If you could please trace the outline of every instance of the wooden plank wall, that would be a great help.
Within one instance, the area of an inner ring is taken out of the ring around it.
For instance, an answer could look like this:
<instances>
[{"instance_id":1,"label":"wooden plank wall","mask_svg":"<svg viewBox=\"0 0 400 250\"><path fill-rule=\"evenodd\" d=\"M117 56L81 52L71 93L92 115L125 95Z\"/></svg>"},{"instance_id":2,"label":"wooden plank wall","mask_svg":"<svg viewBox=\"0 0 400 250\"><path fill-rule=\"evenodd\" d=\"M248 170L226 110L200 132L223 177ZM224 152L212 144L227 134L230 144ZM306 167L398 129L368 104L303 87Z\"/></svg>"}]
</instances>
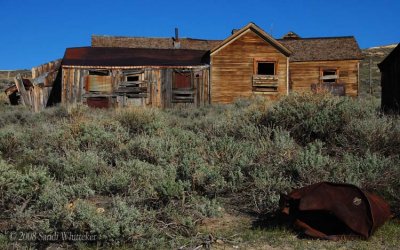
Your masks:
<instances>
[{"instance_id":1,"label":"wooden plank wall","mask_svg":"<svg viewBox=\"0 0 400 250\"><path fill-rule=\"evenodd\" d=\"M89 75L88 70L83 69L67 68L62 68L62 86L61 103L67 106L82 102L84 99L83 97L86 92L85 87L85 76Z\"/></svg>"},{"instance_id":2,"label":"wooden plank wall","mask_svg":"<svg viewBox=\"0 0 400 250\"><path fill-rule=\"evenodd\" d=\"M172 102L172 94L173 90L172 87L173 75L174 69L161 69L161 81L162 85L161 98L163 103L162 106L164 108L189 107L197 107L207 105L209 104L209 96L208 92L209 84L209 68L200 67L190 69L191 73L191 77L194 94L194 98L192 103L180 103Z\"/></svg>"},{"instance_id":3,"label":"wooden plank wall","mask_svg":"<svg viewBox=\"0 0 400 250\"><path fill-rule=\"evenodd\" d=\"M232 103L236 98L249 97L254 94L252 87L252 78L254 71L254 58L261 58L270 59L277 61L278 89L277 93L273 96L287 94L287 57L252 31L250 30L243 34L230 44L211 55L211 103ZM274 97L267 95L271 98Z\"/></svg>"},{"instance_id":4,"label":"wooden plank wall","mask_svg":"<svg viewBox=\"0 0 400 250\"><path fill-rule=\"evenodd\" d=\"M34 79L45 73L51 72L55 72L54 78L53 81L54 81L56 73L56 72L59 68L61 63L61 59L57 59L59 60L52 61L38 66L31 69L32 75L32 79Z\"/></svg>"},{"instance_id":5,"label":"wooden plank wall","mask_svg":"<svg viewBox=\"0 0 400 250\"><path fill-rule=\"evenodd\" d=\"M133 100L127 99L122 96L114 96L115 100L115 106L122 106L136 105L167 108L172 108L180 105L172 102L172 76L174 68L145 68L142 74L143 79L147 84L148 88L147 97ZM89 69L71 68L63 68L62 73L62 104L67 106L79 103L85 103L85 94L89 94L85 89L85 78L89 73ZM186 104L188 106L200 106L208 103L209 68L199 67L201 68L193 69L193 73L199 74L199 78L194 78L195 88L196 94L194 103ZM125 81L124 70L122 69L111 69L111 80L112 90L116 90L121 82Z\"/></svg>"},{"instance_id":6,"label":"wooden plank wall","mask_svg":"<svg viewBox=\"0 0 400 250\"><path fill-rule=\"evenodd\" d=\"M328 61L306 62L290 62L290 87L291 91L300 92L311 92L311 84L316 84L320 82L320 72L321 68L339 69L339 78L338 83L343 83L345 86L346 95L354 97L358 95L358 60L347 60L345 61Z\"/></svg>"}]
</instances>

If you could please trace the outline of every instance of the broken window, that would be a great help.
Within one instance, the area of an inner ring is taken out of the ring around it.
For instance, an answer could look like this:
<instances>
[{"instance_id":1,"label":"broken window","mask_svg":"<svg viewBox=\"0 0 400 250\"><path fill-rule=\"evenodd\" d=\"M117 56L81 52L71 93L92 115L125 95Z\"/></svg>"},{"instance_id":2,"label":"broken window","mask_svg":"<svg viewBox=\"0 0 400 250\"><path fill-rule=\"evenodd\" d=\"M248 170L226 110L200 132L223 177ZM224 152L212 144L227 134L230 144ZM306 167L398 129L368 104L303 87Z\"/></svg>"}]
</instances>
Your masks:
<instances>
[{"instance_id":1,"label":"broken window","mask_svg":"<svg viewBox=\"0 0 400 250\"><path fill-rule=\"evenodd\" d=\"M256 92L277 92L278 90L277 64L277 62L272 60L273 59L267 59L263 58L265 59L254 59L254 74L252 78L252 83L253 91Z\"/></svg>"},{"instance_id":2,"label":"broken window","mask_svg":"<svg viewBox=\"0 0 400 250\"><path fill-rule=\"evenodd\" d=\"M194 101L194 94L193 81L192 77L193 75L191 71L183 70L175 70L173 74L172 89L172 102L191 103Z\"/></svg>"},{"instance_id":3,"label":"broken window","mask_svg":"<svg viewBox=\"0 0 400 250\"><path fill-rule=\"evenodd\" d=\"M338 70L336 69L323 69L321 73L321 77L322 83L336 83L339 77L338 74Z\"/></svg>"},{"instance_id":4,"label":"broken window","mask_svg":"<svg viewBox=\"0 0 400 250\"><path fill-rule=\"evenodd\" d=\"M130 76L126 76L126 81L131 82L135 82L140 80L140 76L138 75L128 75Z\"/></svg>"},{"instance_id":5,"label":"broken window","mask_svg":"<svg viewBox=\"0 0 400 250\"><path fill-rule=\"evenodd\" d=\"M259 62L261 61L257 62L257 75L268 75L272 76L275 75L275 63L273 62Z\"/></svg>"},{"instance_id":6,"label":"broken window","mask_svg":"<svg viewBox=\"0 0 400 250\"><path fill-rule=\"evenodd\" d=\"M147 98L147 94L148 90L147 82L144 79L144 71L142 70L136 70L132 71L131 70L123 72L125 81L121 82L115 92L117 95L124 96L128 98Z\"/></svg>"}]
</instances>

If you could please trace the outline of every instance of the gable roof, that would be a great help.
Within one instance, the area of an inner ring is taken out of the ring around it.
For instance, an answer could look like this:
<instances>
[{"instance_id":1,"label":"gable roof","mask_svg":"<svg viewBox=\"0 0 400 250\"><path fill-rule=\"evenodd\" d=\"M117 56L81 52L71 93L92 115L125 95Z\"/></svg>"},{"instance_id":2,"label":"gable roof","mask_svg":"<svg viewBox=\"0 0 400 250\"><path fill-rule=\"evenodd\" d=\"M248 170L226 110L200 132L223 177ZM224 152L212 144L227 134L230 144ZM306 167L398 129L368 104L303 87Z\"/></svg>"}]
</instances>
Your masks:
<instances>
[{"instance_id":1,"label":"gable roof","mask_svg":"<svg viewBox=\"0 0 400 250\"><path fill-rule=\"evenodd\" d=\"M357 42L353 36L335 37L302 38L293 32L289 32L290 35L295 34L297 38L289 37L292 39L275 39L264 31L254 23L250 23L236 32L225 40L214 40L183 38L179 38L180 48L175 50L201 50L215 52L239 37L246 31L251 30L268 42L274 46L279 50L286 55L290 55L290 62L296 62L319 61L350 60L360 60L363 58ZM107 47L126 48L161 49L174 49L174 38L159 38L137 37L115 36L106 36L92 35L92 47Z\"/></svg>"},{"instance_id":2,"label":"gable roof","mask_svg":"<svg viewBox=\"0 0 400 250\"><path fill-rule=\"evenodd\" d=\"M237 39L243 35L243 34L249 30L253 31L255 33L267 42L269 43L285 55L288 56L292 53L291 51L268 34L259 27L253 23L251 22L245 26L231 35L231 36L224 40L218 45L212 49L211 50L211 55Z\"/></svg>"},{"instance_id":3,"label":"gable roof","mask_svg":"<svg viewBox=\"0 0 400 250\"><path fill-rule=\"evenodd\" d=\"M106 36L92 35L91 40L91 47L113 47L136 48L141 48L164 49L174 49L174 38L161 38L139 37L110 36ZM223 40L207 40L203 39L183 38L179 38L180 47L179 49L207 50L210 50L218 45Z\"/></svg>"},{"instance_id":4,"label":"gable roof","mask_svg":"<svg viewBox=\"0 0 400 250\"><path fill-rule=\"evenodd\" d=\"M290 58L290 61L295 62L318 61L348 60L361 60L363 57L360 49L357 42L353 36L347 36L345 37L335 37L313 38L287 39L279 39L278 41L286 47L290 49L293 53Z\"/></svg>"},{"instance_id":5,"label":"gable roof","mask_svg":"<svg viewBox=\"0 0 400 250\"><path fill-rule=\"evenodd\" d=\"M198 66L210 63L209 62L208 51L200 50L170 49L164 49L120 48L98 47L80 47L78 48L67 48L62 63L63 66L75 66L98 67L143 67L147 66L160 67L166 67L171 66L175 67L184 66Z\"/></svg>"}]
</instances>

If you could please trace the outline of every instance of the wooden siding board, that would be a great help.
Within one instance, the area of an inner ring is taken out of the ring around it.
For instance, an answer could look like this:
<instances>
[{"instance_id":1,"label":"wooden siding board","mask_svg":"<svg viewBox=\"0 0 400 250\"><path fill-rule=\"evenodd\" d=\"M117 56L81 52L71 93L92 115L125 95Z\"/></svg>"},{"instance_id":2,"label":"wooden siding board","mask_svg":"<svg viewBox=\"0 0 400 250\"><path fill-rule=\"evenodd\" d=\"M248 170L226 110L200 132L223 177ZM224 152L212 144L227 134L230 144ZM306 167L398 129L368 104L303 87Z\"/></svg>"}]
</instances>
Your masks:
<instances>
[{"instance_id":1,"label":"wooden siding board","mask_svg":"<svg viewBox=\"0 0 400 250\"><path fill-rule=\"evenodd\" d=\"M306 62L290 62L290 80L291 90L297 92L311 92L311 85L315 84L320 82L320 72L321 68L330 68L334 69L337 68L342 76L338 78L338 83L341 83L345 85L346 95L354 97L358 95L358 65L358 60L346 60L342 61L328 61ZM342 73L346 71L346 74Z\"/></svg>"},{"instance_id":2,"label":"wooden siding board","mask_svg":"<svg viewBox=\"0 0 400 250\"><path fill-rule=\"evenodd\" d=\"M241 36L241 37L215 53L211 57L212 76L211 97L212 103L231 103L238 98L249 97L257 93L253 92L252 82L252 78L254 71L254 59L265 58L272 59L277 62L278 72L277 71L278 81L278 91L270 93L277 95L286 94L286 56L253 32L249 32ZM271 95L264 95L269 97Z\"/></svg>"}]
</instances>

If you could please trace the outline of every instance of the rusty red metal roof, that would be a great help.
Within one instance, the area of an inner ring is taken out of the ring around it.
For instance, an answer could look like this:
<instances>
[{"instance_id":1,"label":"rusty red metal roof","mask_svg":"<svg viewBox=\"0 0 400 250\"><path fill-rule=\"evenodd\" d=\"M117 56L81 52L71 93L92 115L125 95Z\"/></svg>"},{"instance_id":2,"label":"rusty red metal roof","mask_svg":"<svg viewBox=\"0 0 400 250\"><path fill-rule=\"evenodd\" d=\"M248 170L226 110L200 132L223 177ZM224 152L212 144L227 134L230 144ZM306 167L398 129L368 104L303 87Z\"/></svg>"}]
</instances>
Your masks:
<instances>
[{"instance_id":1,"label":"rusty red metal roof","mask_svg":"<svg viewBox=\"0 0 400 250\"><path fill-rule=\"evenodd\" d=\"M209 55L208 51L202 50L172 49L157 49L135 48L121 48L99 47L79 47L77 48L67 48L62 63L63 66L108 66L112 67L135 66L158 66L162 67L169 66L195 66L207 64L209 63Z\"/></svg>"}]
</instances>

